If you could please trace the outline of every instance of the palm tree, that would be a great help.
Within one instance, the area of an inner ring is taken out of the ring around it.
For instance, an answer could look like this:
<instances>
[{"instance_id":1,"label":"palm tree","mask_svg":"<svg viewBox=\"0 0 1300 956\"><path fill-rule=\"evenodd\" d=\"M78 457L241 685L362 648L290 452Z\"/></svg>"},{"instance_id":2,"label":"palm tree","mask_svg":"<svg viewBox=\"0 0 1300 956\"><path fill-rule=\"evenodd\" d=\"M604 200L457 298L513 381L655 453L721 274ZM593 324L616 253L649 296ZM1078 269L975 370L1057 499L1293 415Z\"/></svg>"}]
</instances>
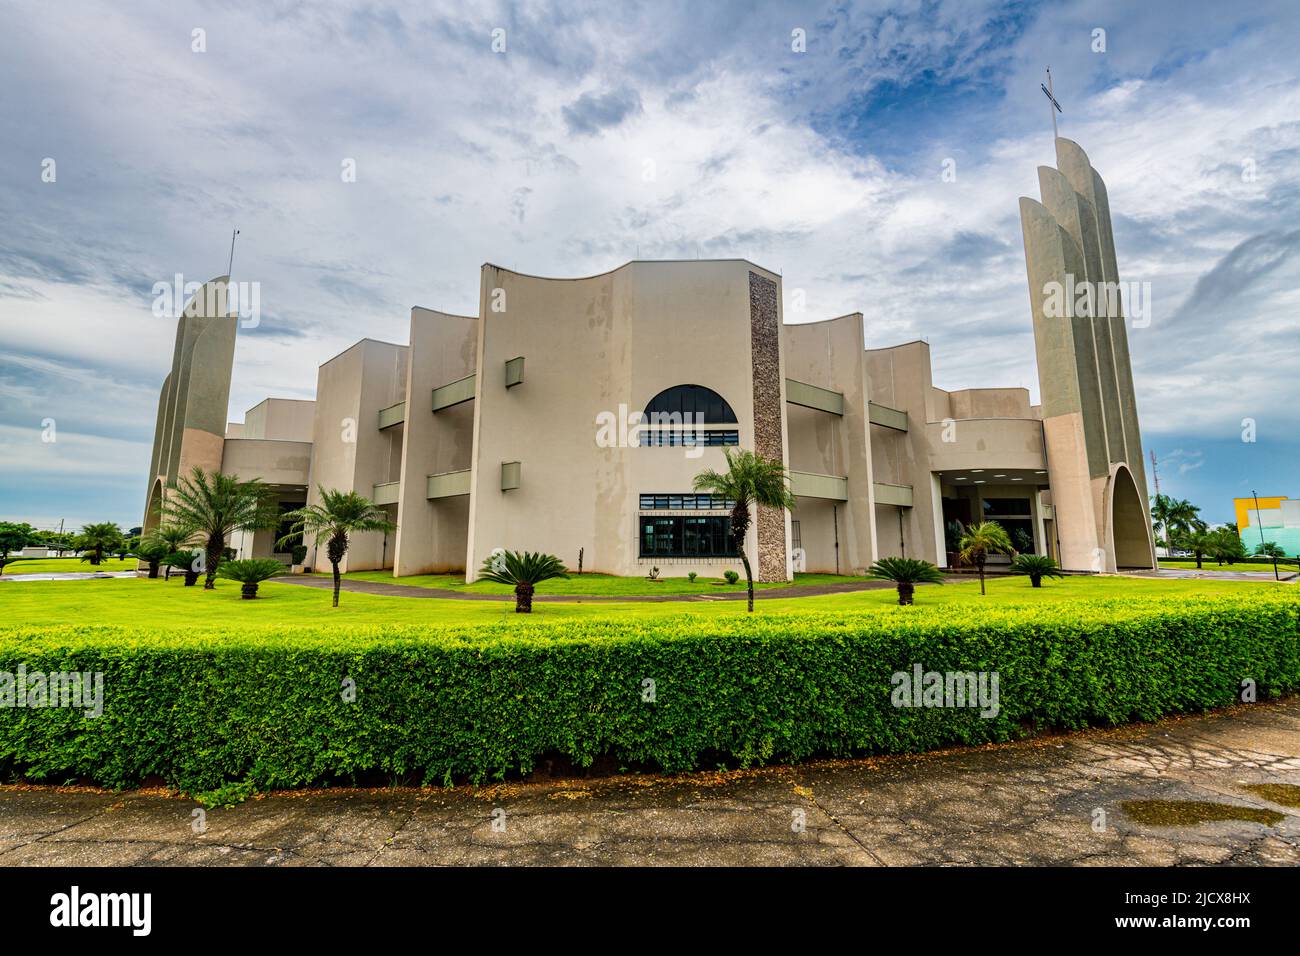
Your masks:
<instances>
[{"instance_id":1,"label":"palm tree","mask_svg":"<svg viewBox=\"0 0 1300 956\"><path fill-rule=\"evenodd\" d=\"M146 536L148 541L164 546L167 550L166 555L170 555L179 551L187 544L193 536L193 531L183 526L169 523L160 525ZM173 565L166 564L165 579L169 580Z\"/></svg>"},{"instance_id":2,"label":"palm tree","mask_svg":"<svg viewBox=\"0 0 1300 956\"><path fill-rule=\"evenodd\" d=\"M1235 529L1225 526L1208 533L1212 543L1209 553L1221 565L1226 561L1229 565L1246 556L1246 549Z\"/></svg>"},{"instance_id":3,"label":"palm tree","mask_svg":"<svg viewBox=\"0 0 1300 956\"><path fill-rule=\"evenodd\" d=\"M1011 563L1010 570L1012 574L1029 576L1032 588L1041 588L1043 577L1054 578L1063 578L1056 561L1049 556L1029 554L1020 554Z\"/></svg>"},{"instance_id":4,"label":"palm tree","mask_svg":"<svg viewBox=\"0 0 1300 956\"><path fill-rule=\"evenodd\" d=\"M514 586L516 598L516 613L531 613L535 585L543 581L556 578L569 578L563 563L557 556L539 553L500 551L488 557L485 561L480 573L483 578L495 582Z\"/></svg>"},{"instance_id":5,"label":"palm tree","mask_svg":"<svg viewBox=\"0 0 1300 956\"><path fill-rule=\"evenodd\" d=\"M160 562L171 552L166 544L150 539L143 539L133 548L131 554L147 564L147 577L155 580L158 576Z\"/></svg>"},{"instance_id":6,"label":"palm tree","mask_svg":"<svg viewBox=\"0 0 1300 956\"><path fill-rule=\"evenodd\" d=\"M966 527L958 543L960 560L967 563L974 563L978 570L982 595L986 594L985 585L985 565L989 554L999 553L1014 555L1015 551L1004 529L995 521L983 521Z\"/></svg>"},{"instance_id":7,"label":"palm tree","mask_svg":"<svg viewBox=\"0 0 1300 956\"><path fill-rule=\"evenodd\" d=\"M1271 558L1275 573L1275 579L1280 580L1278 569L1278 559L1286 556L1284 551L1279 545L1274 542L1263 542L1255 548L1255 554Z\"/></svg>"},{"instance_id":8,"label":"palm tree","mask_svg":"<svg viewBox=\"0 0 1300 956\"><path fill-rule=\"evenodd\" d=\"M338 606L341 583L340 565L347 551L351 534L361 532L378 532L391 533L396 527L383 509L355 491L329 490L317 486L321 501L284 514L283 519L290 522L291 531L277 542L280 547L300 536L312 536L317 546L323 540L327 541L327 556L333 570L333 608Z\"/></svg>"},{"instance_id":9,"label":"palm tree","mask_svg":"<svg viewBox=\"0 0 1300 956\"><path fill-rule=\"evenodd\" d=\"M264 558L224 561L219 570L220 577L242 582L241 599L256 599L258 587L261 582L285 572L284 564L274 559Z\"/></svg>"},{"instance_id":10,"label":"palm tree","mask_svg":"<svg viewBox=\"0 0 1300 956\"><path fill-rule=\"evenodd\" d=\"M1217 545L1217 540L1214 534L1201 529L1199 530L1181 531L1176 533L1175 541L1178 547L1192 552L1195 558L1197 570L1202 569L1202 563L1204 555L1213 552Z\"/></svg>"},{"instance_id":11,"label":"palm tree","mask_svg":"<svg viewBox=\"0 0 1300 956\"><path fill-rule=\"evenodd\" d=\"M163 506L163 515L168 522L192 529L193 535L202 538L206 557L206 574L204 590L213 589L228 537L236 531L255 530L274 526L278 516L274 501L276 491L257 479L241 480L235 476L212 472L195 467L189 477L182 477Z\"/></svg>"},{"instance_id":12,"label":"palm tree","mask_svg":"<svg viewBox=\"0 0 1300 956\"><path fill-rule=\"evenodd\" d=\"M172 553L163 559L163 563L170 569L176 568L182 571L184 576L184 586L189 587L196 583L204 557L202 552L195 550L181 550Z\"/></svg>"},{"instance_id":13,"label":"palm tree","mask_svg":"<svg viewBox=\"0 0 1300 956\"><path fill-rule=\"evenodd\" d=\"M104 522L86 525L82 528L78 538L78 548L90 553L82 555L81 560L87 560L93 566L97 566L103 562L106 553L111 553L121 547L124 541L123 533L116 523Z\"/></svg>"},{"instance_id":14,"label":"palm tree","mask_svg":"<svg viewBox=\"0 0 1300 956\"><path fill-rule=\"evenodd\" d=\"M914 586L918 583L944 584L944 575L937 566L923 560L900 557L886 557L875 562L866 572L867 577L882 580L889 580L896 584L899 605L905 606L913 604Z\"/></svg>"},{"instance_id":15,"label":"palm tree","mask_svg":"<svg viewBox=\"0 0 1300 956\"><path fill-rule=\"evenodd\" d=\"M752 569L745 551L745 540L751 520L751 505L792 510L797 503L788 486L784 467L781 463L744 450L733 452L728 448L723 448L728 470L720 472L711 469L694 476L693 489L698 492L708 492L735 502L730 518L730 543L743 565L747 577L748 611L753 612L754 594Z\"/></svg>"},{"instance_id":16,"label":"palm tree","mask_svg":"<svg viewBox=\"0 0 1300 956\"><path fill-rule=\"evenodd\" d=\"M1199 508L1186 499L1170 501L1167 519L1168 523L1166 527L1167 535L1171 542L1180 536L1203 532L1208 529L1208 525L1199 515Z\"/></svg>"},{"instance_id":17,"label":"palm tree","mask_svg":"<svg viewBox=\"0 0 1300 956\"><path fill-rule=\"evenodd\" d=\"M1155 535L1156 543L1160 544L1162 540L1160 532L1163 531L1167 540L1170 511L1174 500L1167 495L1157 494L1151 498L1150 511L1153 524L1158 531ZM1166 539L1163 543L1167 549L1170 545Z\"/></svg>"}]
</instances>

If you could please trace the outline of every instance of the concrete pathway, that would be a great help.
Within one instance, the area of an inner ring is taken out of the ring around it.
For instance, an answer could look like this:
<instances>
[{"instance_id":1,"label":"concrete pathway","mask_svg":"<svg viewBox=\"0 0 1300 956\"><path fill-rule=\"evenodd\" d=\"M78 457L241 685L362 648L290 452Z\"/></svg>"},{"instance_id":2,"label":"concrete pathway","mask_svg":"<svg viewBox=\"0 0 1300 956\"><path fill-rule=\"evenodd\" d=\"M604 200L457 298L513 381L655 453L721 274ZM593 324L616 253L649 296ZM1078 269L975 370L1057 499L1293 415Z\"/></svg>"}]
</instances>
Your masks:
<instances>
[{"instance_id":1,"label":"concrete pathway","mask_svg":"<svg viewBox=\"0 0 1300 956\"><path fill-rule=\"evenodd\" d=\"M343 578L341 585L342 591L402 597L514 602L514 593L485 593ZM598 602L635 603L733 601L746 599L747 593L743 587L739 590L721 590L717 593L648 595L608 595L534 594L533 602L574 603ZM755 600L814 596L895 588L893 582L864 579L841 583L814 585L795 585L779 588L755 589ZM277 577L276 582L330 590L334 586L330 574L302 574Z\"/></svg>"},{"instance_id":2,"label":"concrete pathway","mask_svg":"<svg viewBox=\"0 0 1300 956\"><path fill-rule=\"evenodd\" d=\"M1134 570L1121 572L1123 576L1146 578L1222 580L1247 581L1275 581L1271 566L1267 570L1251 571L1233 571L1207 567L1199 571L1195 569L1163 568L1156 570ZM1280 567L1280 581L1294 583L1297 579L1297 572Z\"/></svg>"},{"instance_id":3,"label":"concrete pathway","mask_svg":"<svg viewBox=\"0 0 1300 956\"><path fill-rule=\"evenodd\" d=\"M111 793L81 788L0 787L0 865L277 865L682 864L686 865L1135 864L1300 865L1300 808L1281 801L1300 791L1300 697L1287 701L1243 706L1206 716L966 750L718 773L549 779L479 788L332 790L280 793L195 817L196 803L158 791ZM1239 820L1173 825L1142 824L1123 808L1126 801L1202 801L1229 813L1268 811L1270 823ZM1245 788L1258 784L1284 784L1267 799Z\"/></svg>"},{"instance_id":4,"label":"concrete pathway","mask_svg":"<svg viewBox=\"0 0 1300 956\"><path fill-rule=\"evenodd\" d=\"M68 581L98 579L137 577L137 571L122 571L120 572L61 572L0 575L0 582L49 581Z\"/></svg>"}]
</instances>

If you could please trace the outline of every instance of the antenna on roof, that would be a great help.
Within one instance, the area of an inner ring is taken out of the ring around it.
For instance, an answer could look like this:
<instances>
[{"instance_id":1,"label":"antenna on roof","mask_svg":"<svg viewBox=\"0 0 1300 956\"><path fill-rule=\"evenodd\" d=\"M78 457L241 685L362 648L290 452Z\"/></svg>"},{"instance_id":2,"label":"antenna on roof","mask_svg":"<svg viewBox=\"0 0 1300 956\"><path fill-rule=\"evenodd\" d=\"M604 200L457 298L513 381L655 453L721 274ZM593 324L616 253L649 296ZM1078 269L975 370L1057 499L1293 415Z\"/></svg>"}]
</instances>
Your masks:
<instances>
[{"instance_id":1,"label":"antenna on roof","mask_svg":"<svg viewBox=\"0 0 1300 956\"><path fill-rule=\"evenodd\" d=\"M230 278L233 267L233 257L235 242L235 238L239 235L239 231L236 227L232 233L231 248L228 262L227 277Z\"/></svg>"}]
</instances>

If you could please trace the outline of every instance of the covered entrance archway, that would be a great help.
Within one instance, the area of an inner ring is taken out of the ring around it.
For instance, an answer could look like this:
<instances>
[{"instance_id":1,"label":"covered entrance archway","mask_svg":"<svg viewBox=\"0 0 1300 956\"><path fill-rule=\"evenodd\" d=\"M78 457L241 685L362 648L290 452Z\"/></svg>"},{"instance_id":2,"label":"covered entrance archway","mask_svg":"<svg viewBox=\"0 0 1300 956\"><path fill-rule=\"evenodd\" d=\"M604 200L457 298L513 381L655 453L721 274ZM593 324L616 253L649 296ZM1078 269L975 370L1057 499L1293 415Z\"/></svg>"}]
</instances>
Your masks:
<instances>
[{"instance_id":1,"label":"covered entrance archway","mask_svg":"<svg viewBox=\"0 0 1300 956\"><path fill-rule=\"evenodd\" d=\"M1109 522L1113 552L1117 569L1151 569L1153 565L1151 531L1144 505L1131 472L1125 465L1121 464L1115 468L1111 478Z\"/></svg>"}]
</instances>

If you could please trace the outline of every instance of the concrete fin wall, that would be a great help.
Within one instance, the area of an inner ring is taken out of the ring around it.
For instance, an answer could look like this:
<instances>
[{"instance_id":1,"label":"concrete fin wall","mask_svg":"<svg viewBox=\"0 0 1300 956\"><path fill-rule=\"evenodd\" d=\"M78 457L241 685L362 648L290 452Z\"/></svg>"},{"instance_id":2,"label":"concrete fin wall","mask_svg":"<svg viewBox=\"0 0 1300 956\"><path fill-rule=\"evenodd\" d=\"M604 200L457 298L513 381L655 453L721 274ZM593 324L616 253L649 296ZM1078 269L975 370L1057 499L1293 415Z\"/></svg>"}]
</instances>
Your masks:
<instances>
[{"instance_id":1,"label":"concrete fin wall","mask_svg":"<svg viewBox=\"0 0 1300 956\"><path fill-rule=\"evenodd\" d=\"M412 309L405 397L407 417L404 432L394 565L395 576L465 570L468 535L469 496L428 500L428 476L469 469L472 464L474 403L469 401L433 413L430 398L434 389L474 374L480 325L476 316L459 316L417 307Z\"/></svg>"},{"instance_id":2,"label":"concrete fin wall","mask_svg":"<svg viewBox=\"0 0 1300 956\"><path fill-rule=\"evenodd\" d=\"M842 396L842 415L795 406L792 396L787 395L787 455L791 470L847 477L848 502L836 506L832 502L801 499L791 518L800 522L805 571L849 571L867 568L876 558L873 516L873 475L869 420L869 393L862 313L856 313L824 321L782 326L784 364L788 378L831 390Z\"/></svg>"},{"instance_id":3,"label":"concrete fin wall","mask_svg":"<svg viewBox=\"0 0 1300 956\"><path fill-rule=\"evenodd\" d=\"M1036 347L1050 478L1064 566L1079 570L1112 571L1117 568L1117 550L1130 567L1135 555L1146 554L1139 566L1154 566L1154 550L1145 493L1145 479L1125 321L1123 315L1109 206L1104 183L1076 142L1056 139L1057 168L1039 167L1041 203L1022 197L1020 207Z\"/></svg>"},{"instance_id":4,"label":"concrete fin wall","mask_svg":"<svg viewBox=\"0 0 1300 956\"><path fill-rule=\"evenodd\" d=\"M221 468L238 318L228 313L226 291L228 277L222 276L203 284L183 308L177 323L172 365L160 391L142 527L150 530L158 525L157 507L166 495L157 491L157 486L170 487L197 466L211 472Z\"/></svg>"}]
</instances>

